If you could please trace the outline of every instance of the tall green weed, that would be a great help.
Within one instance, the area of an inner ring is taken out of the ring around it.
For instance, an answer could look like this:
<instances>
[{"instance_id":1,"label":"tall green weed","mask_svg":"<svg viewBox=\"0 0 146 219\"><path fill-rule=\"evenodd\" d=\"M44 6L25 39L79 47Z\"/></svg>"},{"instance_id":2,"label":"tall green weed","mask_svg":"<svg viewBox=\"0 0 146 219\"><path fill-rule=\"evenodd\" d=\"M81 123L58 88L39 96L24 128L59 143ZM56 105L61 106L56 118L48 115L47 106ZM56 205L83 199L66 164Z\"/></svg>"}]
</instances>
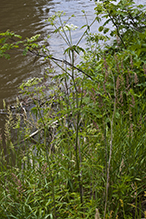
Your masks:
<instances>
[{"instance_id":1,"label":"tall green weed","mask_svg":"<svg viewBox=\"0 0 146 219\"><path fill-rule=\"evenodd\" d=\"M61 73L53 77L53 85L46 83L46 78L35 78L23 83L20 87L21 91L25 98L23 105L18 100L16 108L18 111L15 115L9 110L5 131L6 147L1 153L0 190L0 217L5 218L68 218L72 219L83 218L140 218L144 216L145 209L144 205L145 201L146 165L145 147L146 143L146 134L145 76L145 50L143 49L145 41L145 21L142 6L136 8L132 1L120 1L116 4L106 1L100 1L96 6L95 10L98 22L101 16L106 18L105 24L99 29L104 35L89 34L90 25L86 25L87 29L75 45L72 44L72 33L74 26L62 21L63 14L60 12L49 18L49 22L55 27L55 31L64 39L68 46L65 52L68 56L68 60L59 60L48 54L47 48L43 47L38 52L38 46L34 42L37 38L27 39L27 46L22 42L26 51L54 62L61 67ZM87 38L88 47L86 51L78 45L85 34ZM110 35L118 37L109 45L105 45L110 36L105 34L110 31ZM82 53L81 65L75 66L75 56ZM115 29L111 31L104 27L109 21L113 23ZM15 143L10 135L15 132ZM128 21L134 20L129 29L128 23ZM26 106L29 100L30 104L28 113ZM100 47L102 40L105 47ZM133 38L133 33L137 38Z\"/></svg>"}]
</instances>

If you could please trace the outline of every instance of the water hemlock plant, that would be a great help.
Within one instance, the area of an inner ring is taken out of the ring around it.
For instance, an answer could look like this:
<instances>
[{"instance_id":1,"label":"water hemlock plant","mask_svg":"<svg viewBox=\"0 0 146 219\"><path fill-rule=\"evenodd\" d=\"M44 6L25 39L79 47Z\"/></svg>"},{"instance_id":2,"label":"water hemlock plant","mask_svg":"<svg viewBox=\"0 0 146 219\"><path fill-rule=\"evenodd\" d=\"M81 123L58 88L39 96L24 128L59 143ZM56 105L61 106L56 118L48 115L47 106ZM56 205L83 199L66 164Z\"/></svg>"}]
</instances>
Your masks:
<instances>
[{"instance_id":1,"label":"water hemlock plant","mask_svg":"<svg viewBox=\"0 0 146 219\"><path fill-rule=\"evenodd\" d=\"M51 55L45 46L41 47L37 44L38 35L27 40L16 40L22 38L9 31L0 34L0 55L9 58L9 50L21 46L25 55L30 53L48 60L48 70L43 78L34 78L22 83L19 90L24 97L21 103L18 98L14 112L9 105L5 110L7 114L5 129L5 141L4 146L1 138L0 169L0 218L12 218L51 219L108 218L138 219L146 218L146 126L146 35L145 5L136 5L130 0L95 2L96 19L89 25L85 11L82 11L86 21L86 29L77 42L73 44L72 33L77 27L71 24L72 15L67 21L63 21L63 12L58 12L47 20L54 27L54 31L61 36L68 46L64 52L68 58L64 60L58 59ZM99 29L100 34L90 34L90 28L94 22L100 22L101 18L106 20ZM60 74L54 74L52 82L48 84L47 78L55 72L51 69L50 60L60 67ZM79 43L86 36L87 48L80 48ZM75 64L77 54L83 57L79 65ZM112 26L111 31L106 25L110 22ZM29 102L30 104L29 110L26 109ZM10 38L15 38L11 44Z\"/></svg>"}]
</instances>

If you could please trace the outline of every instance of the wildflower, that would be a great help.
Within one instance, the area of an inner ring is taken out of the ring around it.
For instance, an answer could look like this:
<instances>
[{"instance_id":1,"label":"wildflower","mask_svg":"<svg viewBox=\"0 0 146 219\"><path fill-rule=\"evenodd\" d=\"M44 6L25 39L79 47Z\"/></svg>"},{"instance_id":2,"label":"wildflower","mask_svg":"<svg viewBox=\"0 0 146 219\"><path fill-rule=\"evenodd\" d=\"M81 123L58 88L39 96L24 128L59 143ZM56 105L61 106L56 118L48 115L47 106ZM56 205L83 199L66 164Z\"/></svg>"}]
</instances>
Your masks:
<instances>
[{"instance_id":1,"label":"wildflower","mask_svg":"<svg viewBox=\"0 0 146 219\"><path fill-rule=\"evenodd\" d=\"M136 73L135 72L134 79L135 84L139 83L138 82L138 78Z\"/></svg>"},{"instance_id":2,"label":"wildflower","mask_svg":"<svg viewBox=\"0 0 146 219\"><path fill-rule=\"evenodd\" d=\"M135 106L135 102L134 97L135 96L131 95L133 107Z\"/></svg>"},{"instance_id":3,"label":"wildflower","mask_svg":"<svg viewBox=\"0 0 146 219\"><path fill-rule=\"evenodd\" d=\"M105 94L106 92L106 86L105 85L106 81L104 81L103 83L103 87Z\"/></svg>"},{"instance_id":4,"label":"wildflower","mask_svg":"<svg viewBox=\"0 0 146 219\"><path fill-rule=\"evenodd\" d=\"M120 100L122 104L123 102L123 91L121 91L120 94Z\"/></svg>"},{"instance_id":5,"label":"wildflower","mask_svg":"<svg viewBox=\"0 0 146 219\"><path fill-rule=\"evenodd\" d=\"M116 83L116 88L117 92L118 92L120 85L120 80L118 75Z\"/></svg>"},{"instance_id":6,"label":"wildflower","mask_svg":"<svg viewBox=\"0 0 146 219\"><path fill-rule=\"evenodd\" d=\"M133 124L130 124L130 128L129 132L132 136L133 132Z\"/></svg>"},{"instance_id":7,"label":"wildflower","mask_svg":"<svg viewBox=\"0 0 146 219\"><path fill-rule=\"evenodd\" d=\"M145 219L146 219L146 211L144 211L144 215Z\"/></svg>"},{"instance_id":8,"label":"wildflower","mask_svg":"<svg viewBox=\"0 0 146 219\"><path fill-rule=\"evenodd\" d=\"M123 76L120 77L121 86L124 86L125 82Z\"/></svg>"},{"instance_id":9,"label":"wildflower","mask_svg":"<svg viewBox=\"0 0 146 219\"><path fill-rule=\"evenodd\" d=\"M146 78L146 65L144 64L143 68L144 70L144 74Z\"/></svg>"},{"instance_id":10,"label":"wildflower","mask_svg":"<svg viewBox=\"0 0 146 219\"><path fill-rule=\"evenodd\" d=\"M75 30L79 27L73 24L67 24L62 28L61 29L62 32L64 28L65 31L68 31Z\"/></svg>"},{"instance_id":11,"label":"wildflower","mask_svg":"<svg viewBox=\"0 0 146 219\"><path fill-rule=\"evenodd\" d=\"M130 59L130 63L132 68L133 68L133 60L131 55Z\"/></svg>"},{"instance_id":12,"label":"wildflower","mask_svg":"<svg viewBox=\"0 0 146 219\"><path fill-rule=\"evenodd\" d=\"M111 209L109 218L112 218L113 210L112 211Z\"/></svg>"},{"instance_id":13,"label":"wildflower","mask_svg":"<svg viewBox=\"0 0 146 219\"><path fill-rule=\"evenodd\" d=\"M129 79L127 74L126 76L127 88L129 84Z\"/></svg>"},{"instance_id":14,"label":"wildflower","mask_svg":"<svg viewBox=\"0 0 146 219\"><path fill-rule=\"evenodd\" d=\"M25 190L24 191L23 186L21 182L18 178L13 172L12 175L12 179L15 184L16 184L17 188L17 190L20 192L18 193L23 193Z\"/></svg>"},{"instance_id":15,"label":"wildflower","mask_svg":"<svg viewBox=\"0 0 146 219\"><path fill-rule=\"evenodd\" d=\"M120 199L122 209L124 206L123 201L124 200Z\"/></svg>"},{"instance_id":16,"label":"wildflower","mask_svg":"<svg viewBox=\"0 0 146 219\"><path fill-rule=\"evenodd\" d=\"M105 75L105 79L107 79L108 75L108 67L105 57L104 58L104 63Z\"/></svg>"}]
</instances>

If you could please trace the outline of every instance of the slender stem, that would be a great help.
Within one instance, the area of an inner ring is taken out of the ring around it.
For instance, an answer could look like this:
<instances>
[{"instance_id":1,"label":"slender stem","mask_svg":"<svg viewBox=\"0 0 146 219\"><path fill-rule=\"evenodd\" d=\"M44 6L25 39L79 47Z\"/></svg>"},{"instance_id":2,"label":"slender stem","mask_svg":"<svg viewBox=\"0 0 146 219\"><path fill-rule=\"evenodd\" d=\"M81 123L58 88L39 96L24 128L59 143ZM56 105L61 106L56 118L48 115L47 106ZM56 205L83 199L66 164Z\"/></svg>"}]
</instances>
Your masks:
<instances>
[{"instance_id":1,"label":"slender stem","mask_svg":"<svg viewBox=\"0 0 146 219\"><path fill-rule=\"evenodd\" d=\"M81 204L83 203L82 188L81 180L80 171L79 156L79 124L80 118L79 105L78 92L75 80L74 72L74 68L72 67L72 78L75 90L76 102L76 108L78 111L77 110L76 120L76 124L75 128L76 132L75 147L76 164L78 175L78 181L79 185L80 197ZM74 52L72 49L72 66L74 65Z\"/></svg>"},{"instance_id":2,"label":"slender stem","mask_svg":"<svg viewBox=\"0 0 146 219\"><path fill-rule=\"evenodd\" d=\"M73 45L72 42L71 30L69 30L70 41L71 47Z\"/></svg>"},{"instance_id":3,"label":"slender stem","mask_svg":"<svg viewBox=\"0 0 146 219\"><path fill-rule=\"evenodd\" d=\"M79 156L79 123L80 119L79 104L78 92L75 80L74 73L74 68L72 68L72 78L74 85L74 86L76 93L76 108L78 111L77 110L76 125L76 139L75 144L76 160L77 167L78 177L79 188L80 194L80 201L82 205L83 203L82 187L80 172ZM72 51L72 65L74 65L74 51Z\"/></svg>"},{"instance_id":4,"label":"slender stem","mask_svg":"<svg viewBox=\"0 0 146 219\"><path fill-rule=\"evenodd\" d=\"M79 44L87 32L88 28L92 26L96 20L96 17L88 27L88 24L86 29L78 41L76 45L80 45Z\"/></svg>"},{"instance_id":5,"label":"slender stem","mask_svg":"<svg viewBox=\"0 0 146 219\"><path fill-rule=\"evenodd\" d=\"M65 33L65 31L63 25L61 25L62 29L64 34L66 35L66 40L65 38L61 33L59 30L59 34L68 46L70 46L70 43L68 38L66 34ZM54 27L56 28L56 31L58 29L56 25L54 23Z\"/></svg>"},{"instance_id":6,"label":"slender stem","mask_svg":"<svg viewBox=\"0 0 146 219\"><path fill-rule=\"evenodd\" d=\"M111 160L112 156L113 142L113 123L115 115L116 109L116 87L115 82L115 78L113 75L114 89L114 108L111 121L111 131L110 146L109 161L108 160L107 175L106 190L105 205L104 215L104 219L105 219L106 215L107 207L108 197L109 187L110 171Z\"/></svg>"},{"instance_id":7,"label":"slender stem","mask_svg":"<svg viewBox=\"0 0 146 219\"><path fill-rule=\"evenodd\" d=\"M61 66L56 63L59 62L60 62L65 64L77 70L85 75L92 80L97 83L100 83L98 81L88 74L82 70L68 62L68 61L56 58L49 55L48 57L48 55L44 55L40 54L33 50L29 50L29 52L39 57L47 58L52 60L54 63L60 67ZM62 66L61 69L65 72L66 72L64 68L63 70Z\"/></svg>"},{"instance_id":8,"label":"slender stem","mask_svg":"<svg viewBox=\"0 0 146 219\"><path fill-rule=\"evenodd\" d=\"M120 38L121 42L123 45L126 50L126 46L121 35L119 31L119 27L114 19L111 14L108 10L105 5L103 7L105 8L108 15L113 24L116 28L118 37Z\"/></svg>"},{"instance_id":9,"label":"slender stem","mask_svg":"<svg viewBox=\"0 0 146 219\"><path fill-rule=\"evenodd\" d=\"M55 198L54 182L54 181L51 168L50 164L50 160L48 156L49 154L48 147L46 144L46 153L47 163L49 167L50 177L51 175L52 187L52 194L54 209L54 218L57 219L56 215L56 211ZM46 134L46 131L45 132Z\"/></svg>"},{"instance_id":10,"label":"slender stem","mask_svg":"<svg viewBox=\"0 0 146 219\"><path fill-rule=\"evenodd\" d=\"M61 17L59 17L60 23L64 34L66 38L65 42L69 42L66 44L71 47L71 43L67 35L65 29L64 31L64 27L62 22ZM63 39L65 39L60 32L59 32Z\"/></svg>"},{"instance_id":11,"label":"slender stem","mask_svg":"<svg viewBox=\"0 0 146 219\"><path fill-rule=\"evenodd\" d=\"M109 16L112 22L116 28L118 37L120 38L121 42L123 45L126 50L126 46L121 35L119 31L119 27L116 23L113 18L110 14L109 12Z\"/></svg>"}]
</instances>

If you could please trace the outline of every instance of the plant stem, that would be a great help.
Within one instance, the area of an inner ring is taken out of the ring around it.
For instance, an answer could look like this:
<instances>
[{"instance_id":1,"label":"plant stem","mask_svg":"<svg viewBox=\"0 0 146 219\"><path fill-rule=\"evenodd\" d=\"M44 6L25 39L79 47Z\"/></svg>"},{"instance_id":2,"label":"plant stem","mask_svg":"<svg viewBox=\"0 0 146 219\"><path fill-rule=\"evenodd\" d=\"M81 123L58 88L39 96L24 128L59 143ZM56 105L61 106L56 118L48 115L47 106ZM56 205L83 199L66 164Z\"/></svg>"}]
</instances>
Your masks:
<instances>
[{"instance_id":1,"label":"plant stem","mask_svg":"<svg viewBox=\"0 0 146 219\"><path fill-rule=\"evenodd\" d=\"M107 170L107 176L106 189L105 204L104 215L104 219L105 219L106 215L107 208L108 196L109 186L110 172L110 168L112 155L113 143L113 123L115 115L116 109L116 91L115 78L113 74L114 89L114 108L111 121L111 130L110 145L110 149L109 158Z\"/></svg>"},{"instance_id":2,"label":"plant stem","mask_svg":"<svg viewBox=\"0 0 146 219\"><path fill-rule=\"evenodd\" d=\"M76 107L77 111L76 120L76 137L75 144L76 160L78 176L79 189L80 193L80 201L82 205L83 203L82 187L80 172L79 156L79 135L78 137L79 131L79 123L80 119L79 104L78 92L75 80L74 73L74 68L72 67L72 79L73 81L76 94ZM72 65L73 67L74 65L74 52L72 49Z\"/></svg>"}]
</instances>

